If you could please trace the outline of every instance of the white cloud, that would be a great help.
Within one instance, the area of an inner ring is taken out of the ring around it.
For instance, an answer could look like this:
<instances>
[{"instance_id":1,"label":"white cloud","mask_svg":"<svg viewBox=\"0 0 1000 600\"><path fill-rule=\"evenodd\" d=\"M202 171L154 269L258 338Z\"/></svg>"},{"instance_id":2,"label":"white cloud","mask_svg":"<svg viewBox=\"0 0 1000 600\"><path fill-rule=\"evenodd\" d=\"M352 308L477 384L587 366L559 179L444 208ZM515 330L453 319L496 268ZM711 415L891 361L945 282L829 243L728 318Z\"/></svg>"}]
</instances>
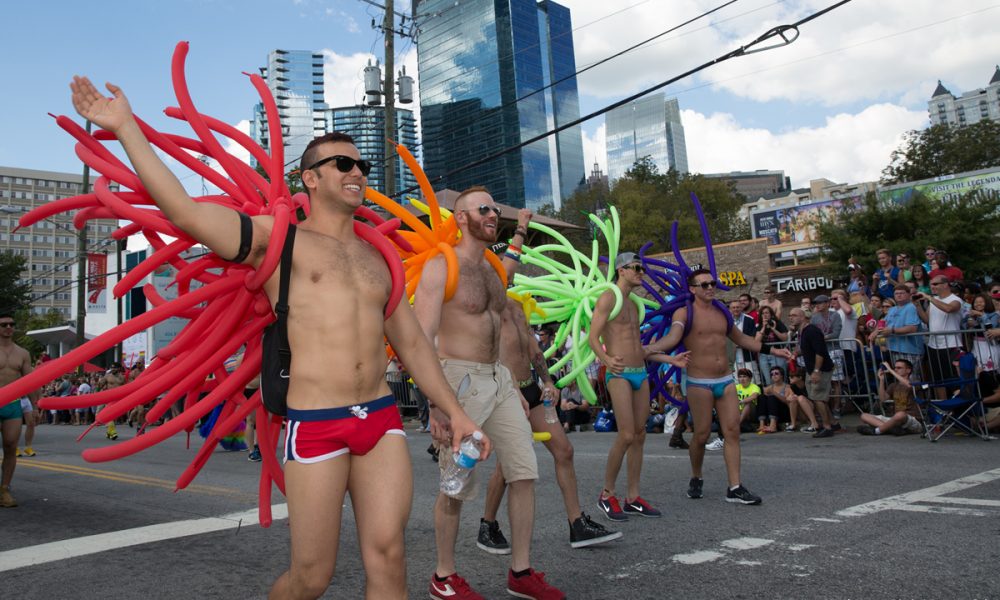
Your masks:
<instances>
[{"instance_id":1,"label":"white cloud","mask_svg":"<svg viewBox=\"0 0 1000 600\"><path fill-rule=\"evenodd\" d=\"M776 99L816 103L827 106L863 101L897 101L913 108L929 100L914 93L915 88L925 89L939 78L961 91L984 86L992 75L995 56L984 55L999 44L995 26L1000 10L993 0L968 0L943 7L939 0L884 0L850 3L801 26L799 39L789 46L728 61L712 67L679 85L710 83L737 96L763 102ZM582 93L600 97L621 97L671 77L749 42L773 26L792 23L829 5L829 0L807 0L797 3L773 3L748 10L737 4L638 50L581 75L579 82ZM579 0L564 1L573 10L574 36L578 69L710 9L717 0L674 0L666 11L662 2L639 3L608 18L608 4Z\"/></svg>"},{"instance_id":2,"label":"white cloud","mask_svg":"<svg viewBox=\"0 0 1000 600\"><path fill-rule=\"evenodd\" d=\"M586 130L582 130L584 161L585 172L589 173L594 163L597 162L604 173L607 173L606 144L606 126L602 123L596 130L592 137L588 134Z\"/></svg>"},{"instance_id":3,"label":"white cloud","mask_svg":"<svg viewBox=\"0 0 1000 600\"><path fill-rule=\"evenodd\" d=\"M889 160L891 152L898 147L904 132L924 125L927 117L925 111L913 111L894 104L876 104L856 114L838 114L827 118L824 126L798 128L778 133L756 128L744 128L731 114L717 113L707 116L692 110L682 110L682 117L685 130L690 171L704 173L764 169L784 170L795 187L804 187L811 179L826 178L843 184L877 180Z\"/></svg>"}]
</instances>

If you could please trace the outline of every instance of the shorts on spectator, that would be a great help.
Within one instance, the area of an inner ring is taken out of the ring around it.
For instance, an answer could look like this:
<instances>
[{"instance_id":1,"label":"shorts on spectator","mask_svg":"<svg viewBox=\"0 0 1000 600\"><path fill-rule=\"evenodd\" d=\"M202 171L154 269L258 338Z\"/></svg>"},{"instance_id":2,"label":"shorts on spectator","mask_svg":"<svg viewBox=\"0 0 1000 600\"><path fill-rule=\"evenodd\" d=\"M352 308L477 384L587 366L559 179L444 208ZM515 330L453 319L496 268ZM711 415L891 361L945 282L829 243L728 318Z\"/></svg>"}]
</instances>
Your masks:
<instances>
[{"instance_id":1,"label":"shorts on spectator","mask_svg":"<svg viewBox=\"0 0 1000 600\"><path fill-rule=\"evenodd\" d=\"M831 376L831 381L844 381L845 377L844 354L842 349L830 349L829 352L834 366Z\"/></svg>"},{"instance_id":2,"label":"shorts on spectator","mask_svg":"<svg viewBox=\"0 0 1000 600\"><path fill-rule=\"evenodd\" d=\"M939 382L956 377L953 361L957 359L957 349L947 348L941 349L937 349L927 346L925 350L928 362L930 375L930 380L934 382Z\"/></svg>"},{"instance_id":3,"label":"shorts on spectator","mask_svg":"<svg viewBox=\"0 0 1000 600\"><path fill-rule=\"evenodd\" d=\"M924 430L923 424L911 415L907 415L907 420L902 424L902 429L908 433L922 434ZM872 415L884 423L888 421L891 417L879 415Z\"/></svg>"},{"instance_id":4,"label":"shorts on spectator","mask_svg":"<svg viewBox=\"0 0 1000 600\"><path fill-rule=\"evenodd\" d=\"M832 372L824 372L820 371L819 383L813 383L811 374L805 375L805 380L807 393L807 397L812 401L817 402L828 402L831 389L831 382Z\"/></svg>"}]
</instances>

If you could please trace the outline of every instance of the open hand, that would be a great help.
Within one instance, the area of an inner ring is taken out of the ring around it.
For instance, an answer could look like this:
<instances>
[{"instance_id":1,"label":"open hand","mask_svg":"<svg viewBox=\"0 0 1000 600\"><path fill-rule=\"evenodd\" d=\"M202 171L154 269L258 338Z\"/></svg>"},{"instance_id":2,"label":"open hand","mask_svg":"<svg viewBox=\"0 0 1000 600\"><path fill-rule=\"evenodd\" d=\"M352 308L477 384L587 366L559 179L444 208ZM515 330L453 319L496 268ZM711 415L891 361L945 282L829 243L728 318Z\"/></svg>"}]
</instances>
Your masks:
<instances>
[{"instance_id":1,"label":"open hand","mask_svg":"<svg viewBox=\"0 0 1000 600\"><path fill-rule=\"evenodd\" d=\"M102 128L115 133L122 127L134 119L130 105L121 88L110 83L106 83L106 87L112 93L113 98L106 97L85 77L75 76L70 84L73 105L78 114Z\"/></svg>"},{"instance_id":2,"label":"open hand","mask_svg":"<svg viewBox=\"0 0 1000 600\"><path fill-rule=\"evenodd\" d=\"M624 370L625 366L625 362L623 358L619 356L609 356L609 361L607 365L607 370L614 374L621 374Z\"/></svg>"}]
</instances>

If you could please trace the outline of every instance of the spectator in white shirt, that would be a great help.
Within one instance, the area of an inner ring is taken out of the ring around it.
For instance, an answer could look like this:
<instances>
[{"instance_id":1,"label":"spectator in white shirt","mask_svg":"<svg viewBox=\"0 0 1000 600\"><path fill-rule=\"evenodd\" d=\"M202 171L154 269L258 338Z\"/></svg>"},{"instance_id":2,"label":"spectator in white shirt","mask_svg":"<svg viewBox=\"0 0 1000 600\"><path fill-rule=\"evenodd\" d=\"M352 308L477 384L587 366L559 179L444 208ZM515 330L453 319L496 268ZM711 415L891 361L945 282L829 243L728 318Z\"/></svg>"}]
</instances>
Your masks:
<instances>
[{"instance_id":1,"label":"spectator in white shirt","mask_svg":"<svg viewBox=\"0 0 1000 600\"><path fill-rule=\"evenodd\" d=\"M914 303L921 320L928 325L930 334L926 344L926 354L930 370L930 380L937 383L956 377L953 364L961 347L960 334L954 333L935 335L936 332L955 332L961 329L961 314L962 302L960 298L952 293L948 279L945 275L937 274L931 278L932 296L925 297L930 303L926 310L919 301ZM947 399L947 387L938 384L935 388L935 396L939 399ZM917 299L923 299L920 294Z\"/></svg>"}]
</instances>

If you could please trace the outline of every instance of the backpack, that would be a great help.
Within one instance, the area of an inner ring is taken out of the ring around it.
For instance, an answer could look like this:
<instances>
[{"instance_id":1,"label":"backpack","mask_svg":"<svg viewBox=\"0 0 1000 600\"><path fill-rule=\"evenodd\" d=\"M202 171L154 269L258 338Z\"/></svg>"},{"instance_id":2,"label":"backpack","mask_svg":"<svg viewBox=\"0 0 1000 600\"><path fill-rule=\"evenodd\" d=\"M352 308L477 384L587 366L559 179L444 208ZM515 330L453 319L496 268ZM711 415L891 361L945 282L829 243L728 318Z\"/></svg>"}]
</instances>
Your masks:
<instances>
[{"instance_id":1,"label":"backpack","mask_svg":"<svg viewBox=\"0 0 1000 600\"><path fill-rule=\"evenodd\" d=\"M296 226L289 224L281 256L278 300L275 305L276 320L264 330L262 344L262 358L260 384L261 395L264 406L270 413L284 417L287 412L287 396L289 383L291 356L287 328L289 283L292 264L292 257Z\"/></svg>"}]
</instances>

